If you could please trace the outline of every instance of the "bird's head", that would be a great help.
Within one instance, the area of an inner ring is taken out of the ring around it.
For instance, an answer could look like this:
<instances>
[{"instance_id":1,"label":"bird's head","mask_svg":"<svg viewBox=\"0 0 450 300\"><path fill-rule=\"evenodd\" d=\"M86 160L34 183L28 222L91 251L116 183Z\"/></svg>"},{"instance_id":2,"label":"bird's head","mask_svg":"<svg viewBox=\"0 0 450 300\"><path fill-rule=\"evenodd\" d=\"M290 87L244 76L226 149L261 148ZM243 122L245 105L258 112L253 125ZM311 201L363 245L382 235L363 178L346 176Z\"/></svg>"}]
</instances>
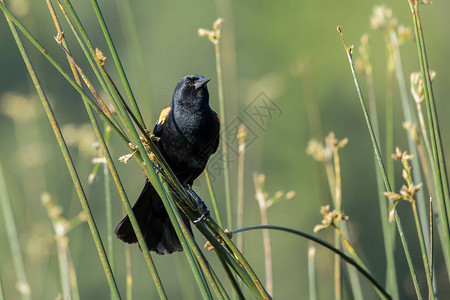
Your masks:
<instances>
[{"instance_id":1,"label":"bird's head","mask_svg":"<svg viewBox=\"0 0 450 300\"><path fill-rule=\"evenodd\" d=\"M206 78L200 75L188 75L179 80L173 94L173 100L179 104L184 105L192 105L209 104L209 95L208 90L206 85L211 80L208 78Z\"/></svg>"}]
</instances>

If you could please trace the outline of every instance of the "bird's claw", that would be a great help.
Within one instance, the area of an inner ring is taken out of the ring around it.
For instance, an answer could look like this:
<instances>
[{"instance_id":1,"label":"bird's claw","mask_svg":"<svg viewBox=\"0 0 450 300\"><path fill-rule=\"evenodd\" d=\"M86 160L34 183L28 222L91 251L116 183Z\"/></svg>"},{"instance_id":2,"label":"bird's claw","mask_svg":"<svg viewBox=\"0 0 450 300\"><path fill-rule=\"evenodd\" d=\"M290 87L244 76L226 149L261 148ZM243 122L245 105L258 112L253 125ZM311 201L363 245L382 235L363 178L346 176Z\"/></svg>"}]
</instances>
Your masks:
<instances>
[{"instance_id":1,"label":"bird's claw","mask_svg":"<svg viewBox=\"0 0 450 300\"><path fill-rule=\"evenodd\" d=\"M197 209L199 212L203 211L202 215L197 219L193 221L194 223L195 224L201 221L203 221L210 217L210 212L207 207L205 203L195 192L189 184L188 187L187 185L188 190L196 201L199 206Z\"/></svg>"},{"instance_id":2,"label":"bird's claw","mask_svg":"<svg viewBox=\"0 0 450 300\"><path fill-rule=\"evenodd\" d=\"M197 219L193 221L194 224L199 223L197 222L203 221L210 217L210 212L207 208L202 215Z\"/></svg>"}]
</instances>

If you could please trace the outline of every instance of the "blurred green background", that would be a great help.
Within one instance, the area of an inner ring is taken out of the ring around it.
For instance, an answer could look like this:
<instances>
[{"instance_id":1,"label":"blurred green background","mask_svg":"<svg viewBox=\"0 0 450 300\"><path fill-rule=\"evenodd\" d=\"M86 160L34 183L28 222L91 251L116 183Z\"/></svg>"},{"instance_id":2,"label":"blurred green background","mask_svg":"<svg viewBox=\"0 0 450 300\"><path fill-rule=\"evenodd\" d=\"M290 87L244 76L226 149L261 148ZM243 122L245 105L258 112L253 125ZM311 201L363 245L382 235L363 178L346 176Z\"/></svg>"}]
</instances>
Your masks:
<instances>
[{"instance_id":1,"label":"blurred green background","mask_svg":"<svg viewBox=\"0 0 450 300\"><path fill-rule=\"evenodd\" d=\"M362 33L370 33L375 84L381 128L383 132L386 60L386 51L381 32L369 29L373 6L383 4L378 1L177 1L130 1L133 21L138 30L135 38L127 32L130 21L125 18L119 1L99 1L147 124L153 124L160 110L170 102L174 86L179 79L188 74L201 74L212 79L208 85L213 109L218 110L214 47L207 39L198 37L197 28L210 28L218 16L224 18L222 49L227 119L226 130L231 148L237 147L232 133L235 125L243 121L251 132L252 142L248 145L245 169L245 225L260 224L259 208L254 195L252 172L266 173L266 191L271 195L280 190L296 190L296 197L269 208L269 223L310 232L321 221L320 206L331 202L323 168L304 152L308 142L319 129L310 127L306 108L309 102L320 108L323 137L333 130L339 139L349 137L349 143L341 152L344 211L349 217L350 239L374 275L385 284L385 262L372 149L344 50L335 26L342 25L347 43L358 45ZM71 219L82 210L50 126L4 18L0 18L0 155L34 299L54 299L60 291L56 251L52 228L45 209L40 202L40 195L46 191L64 211L62 216ZM103 177L101 173L91 186L87 181L97 154L91 145L96 140L89 128L81 126L89 121L79 96L41 55L25 40L43 86L51 101L59 124L72 139L71 152L83 183L102 237L106 236ZM450 79L450 37L450 1L435 1L429 6L422 6L422 17L430 65L437 73L434 87L446 155L450 158L448 83ZM272 232L275 299L292 299L293 295L308 298L307 259L308 241L278 232ZM87 224L83 224L69 233L70 247L77 273L81 299L108 299L109 291ZM67 67L62 51L52 39L56 34L45 2L31 0L7 1L11 9L58 60ZM195 299L200 297L183 253L168 256L153 256L170 299ZM2 217L0 217L0 273L7 299L18 299L12 262ZM137 246L132 246L135 299L157 298L157 294L143 258ZM333 255L318 247L316 266L319 299L333 298ZM244 233L246 257L264 282L264 263L262 233L255 232ZM75 6L94 44L110 57L89 1L76 1ZM427 290L409 205L402 203L399 208L422 287ZM116 163L131 200L138 197L145 179L135 162L126 165ZM402 298L415 297L402 249L397 238L397 257L398 277ZM398 90L395 82L395 144L404 150L407 146ZM247 114L261 98L261 92L280 109L262 120L253 119ZM415 43L410 42L402 46L402 59L407 80L411 72L419 70ZM450 296L450 290L441 252L436 246L436 275L440 294ZM123 244L115 239L117 276L121 292L125 293L125 265ZM407 0L389 3L400 23L411 26L412 22ZM90 78L94 78L70 30L62 21L74 56ZM224 196L222 172L213 168L215 157L211 157L211 173L219 200ZM229 159L233 200L237 192L237 155L230 150ZM118 194L113 190L113 216L115 224L123 217ZM202 175L196 182L196 188L212 210L205 180ZM367 280L361 279L366 300L378 298ZM114 158L126 154L126 150L114 136L112 151ZM105 65L119 83L111 58ZM334 235L326 231L317 235L332 242ZM344 300L351 296L345 277ZM221 217L225 220L225 203L220 201ZM386 153L383 134L381 140L382 154ZM398 187L402 181L397 163ZM197 240L202 246L205 240L197 234ZM214 257L207 253L214 265L218 266ZM26 118L10 117L19 113Z\"/></svg>"}]
</instances>

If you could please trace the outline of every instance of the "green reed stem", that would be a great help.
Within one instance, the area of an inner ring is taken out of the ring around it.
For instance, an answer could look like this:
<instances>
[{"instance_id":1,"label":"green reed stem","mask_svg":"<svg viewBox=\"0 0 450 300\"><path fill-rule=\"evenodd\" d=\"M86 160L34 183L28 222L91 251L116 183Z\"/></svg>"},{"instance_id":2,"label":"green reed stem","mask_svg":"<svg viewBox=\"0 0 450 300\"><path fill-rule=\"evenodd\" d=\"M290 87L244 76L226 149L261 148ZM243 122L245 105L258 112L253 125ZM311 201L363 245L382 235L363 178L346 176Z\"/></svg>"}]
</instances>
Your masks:
<instances>
[{"instance_id":1,"label":"green reed stem","mask_svg":"<svg viewBox=\"0 0 450 300\"><path fill-rule=\"evenodd\" d=\"M17 285L21 294L21 299L31 299L31 289L27 277L25 269L25 265L22 254L18 235L16 227L14 220L14 215L8 193L4 175L1 164L0 165L0 206L2 210L4 219L6 232L7 234L14 268L17 278ZM0 291L0 297L4 293ZM0 290L1 290L1 281L0 283Z\"/></svg>"},{"instance_id":2,"label":"green reed stem","mask_svg":"<svg viewBox=\"0 0 450 300\"><path fill-rule=\"evenodd\" d=\"M227 219L227 225L230 229L233 227L232 220L232 213L231 198L230 185L229 170L228 153L227 134L225 130L224 130L227 124L226 121L226 116L224 103L223 80L221 60L220 49L220 40L213 44L215 47L216 65L218 88L219 108L222 127L222 142L221 140L222 148L222 156L223 170L224 180L225 196Z\"/></svg>"},{"instance_id":3,"label":"green reed stem","mask_svg":"<svg viewBox=\"0 0 450 300\"><path fill-rule=\"evenodd\" d=\"M363 112L369 132L375 154L383 179L386 191L393 192L389 182L386 171L383 161L374 132L370 117L369 117L362 93L357 76L355 71L351 52L352 48L348 48L345 43L342 33L342 29L339 25L338 29L346 52L353 77ZM420 289L412 261L407 242L406 238L404 234L400 219L396 210L394 206L393 208L397 227L399 233L403 248L411 275L416 293L418 299L422 299ZM393 205L391 197L389 199Z\"/></svg>"},{"instance_id":4,"label":"green reed stem","mask_svg":"<svg viewBox=\"0 0 450 300\"><path fill-rule=\"evenodd\" d=\"M421 23L418 6L418 1L408 0L411 10L416 38L420 67L422 75L425 100L428 118L428 124L430 135L433 155L434 171L434 175L438 192L438 197L440 205L440 215L442 222L445 241L442 241L444 251L447 251L447 255L450 255L450 234L449 213L450 205L447 173L445 159L443 152L443 148L441 140L440 131L436 110L436 106L431 82L430 73ZM449 267L447 264L447 270Z\"/></svg>"},{"instance_id":5,"label":"green reed stem","mask_svg":"<svg viewBox=\"0 0 450 300\"><path fill-rule=\"evenodd\" d=\"M352 265L358 270L360 274L367 278L386 299L393 299L388 293L374 277L370 273L367 269L358 263L352 258L348 256L341 250L337 249L327 242L307 233L294 229L281 226L271 225L256 225L238 229L231 232L234 234L241 232L253 230L266 229L282 231L293 234L301 236L310 240L327 248L340 256L343 260Z\"/></svg>"},{"instance_id":6,"label":"green reed stem","mask_svg":"<svg viewBox=\"0 0 450 300\"><path fill-rule=\"evenodd\" d=\"M391 224L389 221L387 200L384 194L384 187L383 180L380 169L377 166L376 158L374 156L374 163L375 165L378 197L383 235L386 260L386 286L393 296L394 299L399 299L398 287L395 262L394 253L395 255L395 224ZM380 134L376 104L376 99L374 89L372 66L370 59L370 45L368 42L365 46L365 52L361 51L364 63L364 72L367 84L369 109L369 112L373 125L375 136L380 140ZM386 98L390 97L393 91L388 92L392 87L388 87L386 93ZM391 79L392 73L390 70L390 64L388 64L388 70L387 74ZM348 236L348 232L344 231L345 227L341 225L344 235ZM386 140L389 140L388 135L389 131L386 131ZM387 106L391 106L389 101L387 98L386 103ZM360 294L356 299L361 299L364 297ZM386 154L388 158L390 155L389 151ZM390 84L391 80L387 80L387 84ZM387 176L393 180L395 179L391 176ZM387 115L385 119L390 119ZM391 170L394 170L393 165Z\"/></svg>"},{"instance_id":7,"label":"green reed stem","mask_svg":"<svg viewBox=\"0 0 450 300\"><path fill-rule=\"evenodd\" d=\"M146 127L137 103L130 86L129 82L118 54L117 50L113 41L105 20L98 4L97 0L91 0L91 2L105 38L107 42L118 72L127 95L134 113L139 122L144 128Z\"/></svg>"},{"instance_id":8,"label":"green reed stem","mask_svg":"<svg viewBox=\"0 0 450 300\"><path fill-rule=\"evenodd\" d=\"M435 299L435 295L432 281L429 262L423 234L422 232L420 220L415 201L413 200L411 204L413 212L418 237L424 266L427 284L428 287L429 297L431 300Z\"/></svg>"},{"instance_id":9,"label":"green reed stem","mask_svg":"<svg viewBox=\"0 0 450 300\"><path fill-rule=\"evenodd\" d=\"M207 170L207 168L205 168L204 172L206 181L208 186L209 194L210 192L210 197L212 202L215 215L218 223L220 227L223 227L223 224L221 219L220 214L217 203L214 191L209 174Z\"/></svg>"},{"instance_id":10,"label":"green reed stem","mask_svg":"<svg viewBox=\"0 0 450 300\"><path fill-rule=\"evenodd\" d=\"M1 278L1 275L0 278L0 300L4 300L5 298L4 289L3 291L3 286Z\"/></svg>"},{"instance_id":11,"label":"green reed stem","mask_svg":"<svg viewBox=\"0 0 450 300\"><path fill-rule=\"evenodd\" d=\"M317 298L317 293L315 267L315 255L316 249L313 245L309 245L308 250L308 275L309 295L309 299L312 300L316 300Z\"/></svg>"},{"instance_id":12,"label":"green reed stem","mask_svg":"<svg viewBox=\"0 0 450 300\"><path fill-rule=\"evenodd\" d=\"M71 158L69 151L47 98L43 90L26 51L16 29L15 23L28 38L32 37L31 41L36 41L26 29L22 26L6 7L4 1L0 6L6 17L13 35L35 86L50 122L65 160L79 198L93 237L102 265L110 288L112 298L116 299L120 299L120 296L116 282L113 274L100 236L87 200L75 167ZM41 46L39 50L40 50L49 58L48 52Z\"/></svg>"},{"instance_id":13,"label":"green reed stem","mask_svg":"<svg viewBox=\"0 0 450 300\"><path fill-rule=\"evenodd\" d=\"M229 267L222 257L218 255L217 256L218 258L221 263L223 268L224 268L225 272L231 283L237 296L240 300L245 299L245 297L238 282L231 271Z\"/></svg>"},{"instance_id":14,"label":"green reed stem","mask_svg":"<svg viewBox=\"0 0 450 300\"><path fill-rule=\"evenodd\" d=\"M112 209L110 183L109 173L107 164L105 163L103 166L104 180L105 196L105 200L106 220L108 253L110 258L112 270L115 271L114 254L113 236L114 228L113 230Z\"/></svg>"},{"instance_id":15,"label":"green reed stem","mask_svg":"<svg viewBox=\"0 0 450 300\"><path fill-rule=\"evenodd\" d=\"M125 244L125 250L126 270L126 299L128 300L132 300L133 296L133 281L132 270L131 251L131 245L129 244Z\"/></svg>"}]
</instances>

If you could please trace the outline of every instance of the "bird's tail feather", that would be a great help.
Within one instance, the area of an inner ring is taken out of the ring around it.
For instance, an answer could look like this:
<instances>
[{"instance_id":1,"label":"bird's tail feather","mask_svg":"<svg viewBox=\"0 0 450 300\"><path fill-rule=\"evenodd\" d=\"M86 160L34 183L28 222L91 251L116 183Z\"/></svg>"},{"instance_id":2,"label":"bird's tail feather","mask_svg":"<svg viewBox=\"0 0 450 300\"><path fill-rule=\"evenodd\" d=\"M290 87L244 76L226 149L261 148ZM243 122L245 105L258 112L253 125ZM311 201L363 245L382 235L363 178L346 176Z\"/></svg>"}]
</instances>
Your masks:
<instances>
[{"instance_id":1,"label":"bird's tail feather","mask_svg":"<svg viewBox=\"0 0 450 300\"><path fill-rule=\"evenodd\" d=\"M147 181L143 190L137 201L133 207L133 211L135 215L143 236L150 251L154 251L159 254L169 254L174 252L183 250L181 244L160 198L153 186ZM127 216L115 227L115 235L121 240L127 243L136 243L137 239L128 216ZM192 232L188 218L181 213L183 220L190 231Z\"/></svg>"}]
</instances>

